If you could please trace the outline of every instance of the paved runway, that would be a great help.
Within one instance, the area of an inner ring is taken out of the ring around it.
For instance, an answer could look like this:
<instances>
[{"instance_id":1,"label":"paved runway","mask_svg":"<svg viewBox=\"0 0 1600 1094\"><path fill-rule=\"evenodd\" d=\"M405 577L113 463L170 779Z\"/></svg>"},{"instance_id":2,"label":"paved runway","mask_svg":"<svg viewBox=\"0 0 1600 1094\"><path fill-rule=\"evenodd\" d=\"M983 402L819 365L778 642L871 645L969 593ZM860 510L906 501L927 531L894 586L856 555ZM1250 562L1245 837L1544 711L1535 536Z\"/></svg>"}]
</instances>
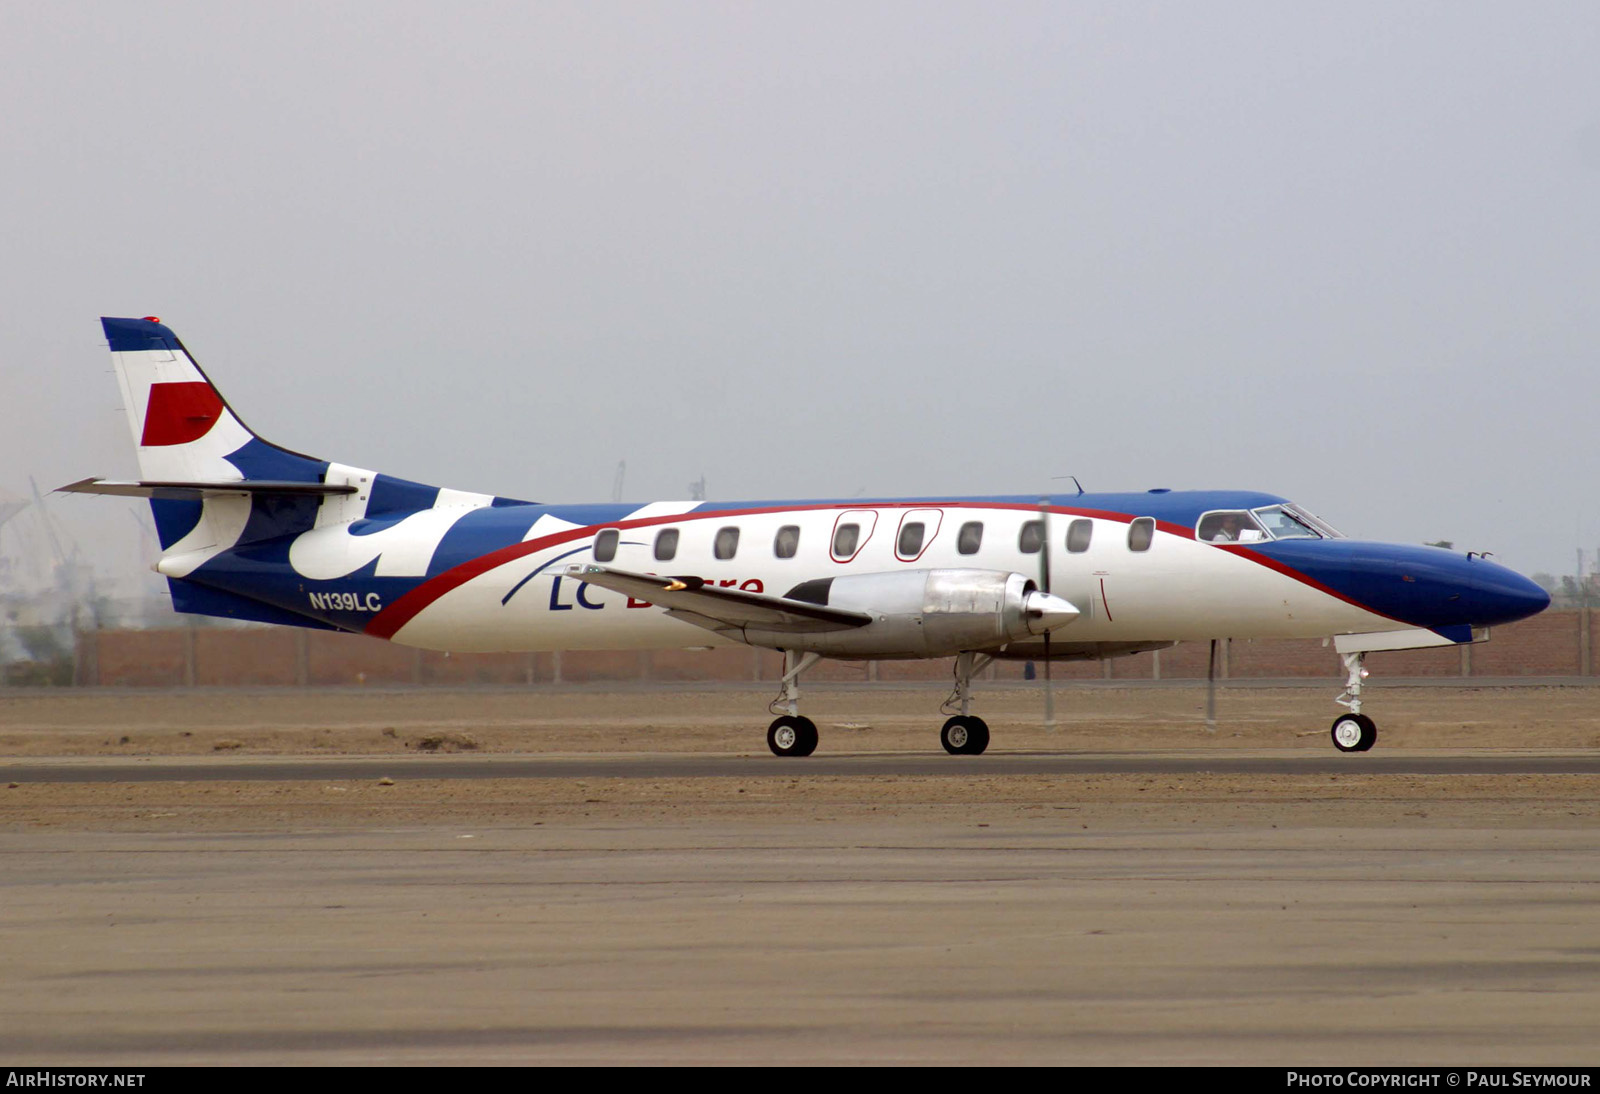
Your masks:
<instances>
[{"instance_id":1,"label":"paved runway","mask_svg":"<svg viewBox=\"0 0 1600 1094\"><path fill-rule=\"evenodd\" d=\"M872 721L871 737L836 732L807 760L773 758L736 718L707 718L703 696L545 696L533 720L522 696L71 696L0 703L13 753L0 763L0 1056L35 1063L129 1065L169 1063L864 1062L888 1063L1595 1064L1600 1014L1600 748L1588 692L1386 694L1392 730L1372 753L1347 756L1302 736L1284 695L1238 692L1228 740L1200 738L1189 697L1172 689L1096 696L1104 711L1065 738L1014 725L988 756L948 757L896 698L854 693L840 719ZM403 745L446 730L471 736L480 751L429 755Z\"/></svg>"},{"instance_id":2,"label":"paved runway","mask_svg":"<svg viewBox=\"0 0 1600 1094\"><path fill-rule=\"evenodd\" d=\"M1106 822L1092 810L993 825L934 818L785 823L748 818L513 827L438 825L361 832L151 833L0 832L0 929L7 951L0 1001L0 1056L33 1064L119 1065L214 1063L373 1064L784 1062L1372 1065L1594 1064L1600 1016L1600 857L1590 828L1304 828L1290 809L1274 824L1157 826Z\"/></svg>"},{"instance_id":3,"label":"paved runway","mask_svg":"<svg viewBox=\"0 0 1600 1094\"><path fill-rule=\"evenodd\" d=\"M1141 774L1296 775L1519 775L1600 773L1600 753L1533 751L1341 753L1326 750L1087 753L996 753L975 757L884 752L786 759L768 755L627 754L459 756L447 755L285 759L220 756L186 758L29 760L0 764L0 782L98 783L196 781L295 781L392 777L441 779L706 778L769 776L953 776Z\"/></svg>"}]
</instances>

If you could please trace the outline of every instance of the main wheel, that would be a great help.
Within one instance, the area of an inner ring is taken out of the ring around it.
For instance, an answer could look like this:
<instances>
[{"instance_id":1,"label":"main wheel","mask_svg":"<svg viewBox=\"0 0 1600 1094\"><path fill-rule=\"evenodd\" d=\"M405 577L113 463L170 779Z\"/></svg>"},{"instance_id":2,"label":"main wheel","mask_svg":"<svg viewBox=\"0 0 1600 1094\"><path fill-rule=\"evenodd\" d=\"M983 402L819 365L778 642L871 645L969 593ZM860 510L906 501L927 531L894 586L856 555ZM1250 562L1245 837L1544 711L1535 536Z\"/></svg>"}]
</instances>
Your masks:
<instances>
[{"instance_id":1,"label":"main wheel","mask_svg":"<svg viewBox=\"0 0 1600 1094\"><path fill-rule=\"evenodd\" d=\"M819 735L814 722L802 716L785 715L774 720L769 727L767 737L769 748L775 755L803 757L813 753L819 741Z\"/></svg>"},{"instance_id":2,"label":"main wheel","mask_svg":"<svg viewBox=\"0 0 1600 1094\"><path fill-rule=\"evenodd\" d=\"M951 754L974 755L984 752L989 742L990 736L987 725L982 719L971 716L956 716L948 719L941 730L940 737L942 746Z\"/></svg>"},{"instance_id":3,"label":"main wheel","mask_svg":"<svg viewBox=\"0 0 1600 1094\"><path fill-rule=\"evenodd\" d=\"M981 719L974 716L968 718L968 742L965 752L969 755L975 755L982 754L986 749L990 741L990 733L986 723Z\"/></svg>"},{"instance_id":4,"label":"main wheel","mask_svg":"<svg viewBox=\"0 0 1600 1094\"><path fill-rule=\"evenodd\" d=\"M1331 730L1333 744L1339 750L1345 752L1363 752L1371 749L1376 740L1377 733L1375 724L1371 718L1361 714L1347 714L1336 719Z\"/></svg>"}]
</instances>

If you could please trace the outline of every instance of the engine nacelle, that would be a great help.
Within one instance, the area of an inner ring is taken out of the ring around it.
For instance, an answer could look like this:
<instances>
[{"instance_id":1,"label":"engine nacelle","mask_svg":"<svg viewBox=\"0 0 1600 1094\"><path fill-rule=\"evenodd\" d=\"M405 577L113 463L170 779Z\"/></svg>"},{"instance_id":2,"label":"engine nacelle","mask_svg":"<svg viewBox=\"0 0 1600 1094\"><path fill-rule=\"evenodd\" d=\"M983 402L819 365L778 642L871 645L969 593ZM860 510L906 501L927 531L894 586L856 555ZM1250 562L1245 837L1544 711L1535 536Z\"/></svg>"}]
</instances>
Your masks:
<instances>
[{"instance_id":1,"label":"engine nacelle","mask_svg":"<svg viewBox=\"0 0 1600 1094\"><path fill-rule=\"evenodd\" d=\"M865 659L927 658L949 656L965 651L990 649L1044 634L1073 620L1080 612L1064 599L1039 591L1033 581L1019 573L970 569L922 569L835 577L802 583L785 595L790 598L873 615L871 624L847 630L799 634L745 628L745 640L760 645L821 653L831 657Z\"/></svg>"}]
</instances>

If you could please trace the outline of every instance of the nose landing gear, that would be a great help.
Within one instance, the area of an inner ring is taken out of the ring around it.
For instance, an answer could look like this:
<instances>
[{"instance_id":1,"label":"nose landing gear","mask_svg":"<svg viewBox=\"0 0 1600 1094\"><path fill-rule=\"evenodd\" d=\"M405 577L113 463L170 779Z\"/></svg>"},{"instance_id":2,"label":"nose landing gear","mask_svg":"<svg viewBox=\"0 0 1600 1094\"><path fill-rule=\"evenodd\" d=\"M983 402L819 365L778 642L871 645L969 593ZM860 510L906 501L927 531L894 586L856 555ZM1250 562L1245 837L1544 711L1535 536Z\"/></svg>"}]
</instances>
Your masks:
<instances>
[{"instance_id":1,"label":"nose landing gear","mask_svg":"<svg viewBox=\"0 0 1600 1094\"><path fill-rule=\"evenodd\" d=\"M1364 652L1342 652L1341 657L1347 672L1346 688L1334 701L1348 708L1349 712L1335 720L1330 731L1334 747L1343 752L1363 752L1371 749L1377 738L1377 729L1373 719L1361 713L1361 684L1368 673L1363 666Z\"/></svg>"},{"instance_id":2,"label":"nose landing gear","mask_svg":"<svg viewBox=\"0 0 1600 1094\"><path fill-rule=\"evenodd\" d=\"M1370 717L1359 714L1348 714L1340 716L1333 724L1331 734L1334 746L1342 752L1363 752L1368 750L1375 744L1377 733L1375 724Z\"/></svg>"}]
</instances>

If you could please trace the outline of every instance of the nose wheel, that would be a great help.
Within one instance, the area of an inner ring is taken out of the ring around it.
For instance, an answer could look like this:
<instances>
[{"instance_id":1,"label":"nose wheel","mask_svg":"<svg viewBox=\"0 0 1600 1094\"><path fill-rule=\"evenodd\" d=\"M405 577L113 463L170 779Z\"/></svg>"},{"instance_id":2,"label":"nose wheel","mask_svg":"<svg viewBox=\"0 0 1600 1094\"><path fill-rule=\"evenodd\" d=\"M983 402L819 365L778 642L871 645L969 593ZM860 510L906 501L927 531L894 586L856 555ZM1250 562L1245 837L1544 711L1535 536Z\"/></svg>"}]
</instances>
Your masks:
<instances>
[{"instance_id":1,"label":"nose wheel","mask_svg":"<svg viewBox=\"0 0 1600 1094\"><path fill-rule=\"evenodd\" d=\"M1334 746L1342 752L1363 752L1372 748L1377 738L1376 725L1370 717L1357 713L1341 715L1332 725L1331 735Z\"/></svg>"},{"instance_id":2,"label":"nose wheel","mask_svg":"<svg viewBox=\"0 0 1600 1094\"><path fill-rule=\"evenodd\" d=\"M957 716L949 718L941 729L940 740L947 753L959 755L976 755L984 752L989 742L990 734L986 722L975 716Z\"/></svg>"}]
</instances>

